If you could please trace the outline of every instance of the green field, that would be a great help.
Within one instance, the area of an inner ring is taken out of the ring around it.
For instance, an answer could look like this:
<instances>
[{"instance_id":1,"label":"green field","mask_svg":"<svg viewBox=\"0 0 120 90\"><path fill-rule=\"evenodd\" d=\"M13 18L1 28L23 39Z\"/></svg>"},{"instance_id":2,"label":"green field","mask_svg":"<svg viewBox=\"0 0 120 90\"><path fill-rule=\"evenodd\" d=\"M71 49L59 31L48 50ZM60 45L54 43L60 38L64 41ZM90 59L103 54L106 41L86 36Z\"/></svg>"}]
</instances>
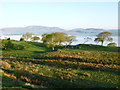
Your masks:
<instances>
[{"instance_id":1,"label":"green field","mask_svg":"<svg viewBox=\"0 0 120 90\"><path fill-rule=\"evenodd\" d=\"M52 51L52 49L47 47L45 47L45 45L41 43L25 41L11 41L15 44L21 45L24 46L24 50L2 50L2 62L1 60L2 66L2 70L1 68L2 76L2 85L3 89L10 88L28 89L35 88L120 88L119 77L120 79L120 75L119 68L120 70L119 53L119 47L112 47L95 45L91 45L83 44L76 46L75 45L66 49L64 46L58 47L55 48L55 51ZM81 48L76 48L76 47L80 47Z\"/></svg>"}]
</instances>

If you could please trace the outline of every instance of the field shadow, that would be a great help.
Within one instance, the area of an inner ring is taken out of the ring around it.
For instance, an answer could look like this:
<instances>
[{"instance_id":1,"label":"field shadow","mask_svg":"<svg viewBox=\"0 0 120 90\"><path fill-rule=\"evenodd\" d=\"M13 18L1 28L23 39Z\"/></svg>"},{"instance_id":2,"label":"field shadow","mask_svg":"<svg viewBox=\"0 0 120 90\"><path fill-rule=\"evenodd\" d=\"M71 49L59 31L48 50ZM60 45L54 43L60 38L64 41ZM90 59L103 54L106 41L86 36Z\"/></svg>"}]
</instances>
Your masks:
<instances>
[{"instance_id":1,"label":"field shadow","mask_svg":"<svg viewBox=\"0 0 120 90\"><path fill-rule=\"evenodd\" d=\"M71 46L70 45L69 49L74 49L79 50L77 49L81 50L85 50L90 51L92 50L97 51L102 51L115 52L120 52L120 47L115 47L103 46L99 45L87 44L77 44L79 45Z\"/></svg>"},{"instance_id":2,"label":"field shadow","mask_svg":"<svg viewBox=\"0 0 120 90\"><path fill-rule=\"evenodd\" d=\"M48 60L49 61L45 60L46 61L42 60L41 61L37 60L31 60L27 61L29 60L23 60L26 62L32 62L34 64L38 64L50 66L55 67L67 69L68 68L77 69L84 70L95 71L99 71L108 72L112 74L119 75L120 75L119 70L114 68L115 69L109 68L105 68L102 66L99 67L87 65L86 63L86 65L84 64L78 65L80 64L76 65L78 64L72 64L66 63L68 62L62 63L65 61L62 62L58 60L59 61L52 61L52 62Z\"/></svg>"},{"instance_id":3,"label":"field shadow","mask_svg":"<svg viewBox=\"0 0 120 90\"><path fill-rule=\"evenodd\" d=\"M41 47L43 47L41 48L45 51L33 51L34 55L35 54L43 53L50 52L53 50L49 47L46 47L45 44L37 42L28 42L26 43L39 47L37 48Z\"/></svg>"},{"instance_id":4,"label":"field shadow","mask_svg":"<svg viewBox=\"0 0 120 90\"><path fill-rule=\"evenodd\" d=\"M35 59L39 59L50 60L50 59L53 60L63 60L64 61L65 60L77 62L83 62L90 63L103 64L111 64L111 62L107 61L105 62L101 60L97 61L98 60L92 60L86 59L88 60L85 59L72 57L63 57L59 56L59 53L58 56L48 56L50 57L46 56L45 56L41 54L42 55L39 55L33 58ZM120 64L116 62L112 62L112 64L120 65Z\"/></svg>"},{"instance_id":5,"label":"field shadow","mask_svg":"<svg viewBox=\"0 0 120 90\"><path fill-rule=\"evenodd\" d=\"M119 54L120 50L120 49L114 50L108 49L106 48L102 49L104 48L100 49L102 48L96 48L96 46L93 50L93 48L87 48L89 47L85 48L81 48L80 50L93 51L100 51L113 52L118 52Z\"/></svg>"},{"instance_id":6,"label":"field shadow","mask_svg":"<svg viewBox=\"0 0 120 90\"><path fill-rule=\"evenodd\" d=\"M44 47L46 46L42 43L36 42L26 42L29 44L34 45L38 47Z\"/></svg>"},{"instance_id":7,"label":"field shadow","mask_svg":"<svg viewBox=\"0 0 120 90\"><path fill-rule=\"evenodd\" d=\"M17 77L16 78L22 81L35 84L37 85L41 85L46 87L49 88L106 88L115 87L117 86L111 83L108 83L95 81L83 79L80 78L76 81L72 81L72 82L68 80L64 80L56 78L49 77L37 74L30 73L27 71L21 71L19 70L18 72L18 70L11 72L7 70L8 71L4 71L11 74L15 74L13 75Z\"/></svg>"},{"instance_id":8,"label":"field shadow","mask_svg":"<svg viewBox=\"0 0 120 90\"><path fill-rule=\"evenodd\" d=\"M50 52L52 51L46 51L48 50L44 51L32 51L34 54L38 54L43 53Z\"/></svg>"},{"instance_id":9,"label":"field shadow","mask_svg":"<svg viewBox=\"0 0 120 90\"><path fill-rule=\"evenodd\" d=\"M3 75L2 78L2 87L9 87L7 88L14 87L20 87L24 84L19 81L19 80L9 77ZM10 74L10 71L9 72ZM3 90L3 89L2 88L2 90ZM7 90L7 89L6 88L6 90ZM12 90L12 89L11 88L11 90Z\"/></svg>"},{"instance_id":10,"label":"field shadow","mask_svg":"<svg viewBox=\"0 0 120 90\"><path fill-rule=\"evenodd\" d=\"M61 62L61 59L59 60L50 61L53 59L22 59L24 60L20 59L17 59L17 61L22 61L26 63L29 63L30 62L34 64L47 65L48 66L62 68L67 69L68 68L77 69L84 70L95 71L99 71L108 72L112 74L119 75L120 75L119 70L116 68L111 68L102 66L96 67L97 66L94 66L98 64L92 65L88 64L90 63L85 64L87 63L83 64L79 64L79 61L77 64L77 61L75 65L74 62L72 63L73 62L69 63L65 61L67 60L62 60ZM15 59L10 59L10 61L14 60Z\"/></svg>"}]
</instances>

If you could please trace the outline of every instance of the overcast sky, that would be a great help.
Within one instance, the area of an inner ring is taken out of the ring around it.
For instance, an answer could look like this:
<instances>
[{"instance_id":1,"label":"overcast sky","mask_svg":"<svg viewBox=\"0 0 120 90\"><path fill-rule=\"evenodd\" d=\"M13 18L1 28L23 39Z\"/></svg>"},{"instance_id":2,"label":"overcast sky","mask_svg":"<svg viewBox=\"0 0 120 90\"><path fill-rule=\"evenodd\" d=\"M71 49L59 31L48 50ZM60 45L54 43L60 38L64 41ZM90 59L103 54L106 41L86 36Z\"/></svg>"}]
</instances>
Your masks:
<instances>
[{"instance_id":1,"label":"overcast sky","mask_svg":"<svg viewBox=\"0 0 120 90\"><path fill-rule=\"evenodd\" d=\"M116 2L0 2L0 28L11 27L23 27L33 25L37 25L55 27L60 27L65 29L80 28L94 28L113 29L117 29L118 27L118 3Z\"/></svg>"}]
</instances>

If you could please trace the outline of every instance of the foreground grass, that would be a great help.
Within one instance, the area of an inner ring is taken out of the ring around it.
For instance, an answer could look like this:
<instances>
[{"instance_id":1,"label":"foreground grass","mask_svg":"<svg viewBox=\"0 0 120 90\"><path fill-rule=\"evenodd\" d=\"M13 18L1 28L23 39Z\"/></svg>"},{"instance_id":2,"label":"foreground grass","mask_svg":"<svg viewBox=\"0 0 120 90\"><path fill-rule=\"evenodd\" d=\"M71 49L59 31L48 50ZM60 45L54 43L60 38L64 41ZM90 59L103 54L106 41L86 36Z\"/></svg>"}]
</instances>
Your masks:
<instances>
[{"instance_id":1,"label":"foreground grass","mask_svg":"<svg viewBox=\"0 0 120 90\"><path fill-rule=\"evenodd\" d=\"M42 44L30 42L13 42L17 44L25 45L26 48L23 50L15 50L3 51L3 61L0 63L3 63L2 71L3 73L3 87L17 87L26 89L29 88L119 88L119 81L120 75L119 71L120 67L119 65L120 63L118 57L118 51L117 53L118 48L110 47L104 49L104 47L101 47L101 50L95 50L94 47L85 46L85 45L80 47L83 47L79 49L72 48L62 49L58 48L59 50L52 52L50 48L47 48ZM12 82L9 84L7 80ZM15 82L19 82L17 86ZM110 51L110 48L112 48L112 51Z\"/></svg>"}]
</instances>

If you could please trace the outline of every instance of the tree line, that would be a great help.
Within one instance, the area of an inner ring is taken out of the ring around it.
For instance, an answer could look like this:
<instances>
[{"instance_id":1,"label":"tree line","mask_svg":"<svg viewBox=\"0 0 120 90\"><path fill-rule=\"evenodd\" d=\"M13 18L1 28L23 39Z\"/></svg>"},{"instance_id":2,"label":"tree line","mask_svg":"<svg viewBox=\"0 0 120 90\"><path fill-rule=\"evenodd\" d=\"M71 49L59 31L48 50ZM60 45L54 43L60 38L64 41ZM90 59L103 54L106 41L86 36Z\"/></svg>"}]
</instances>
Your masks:
<instances>
[{"instance_id":1,"label":"tree line","mask_svg":"<svg viewBox=\"0 0 120 90\"><path fill-rule=\"evenodd\" d=\"M42 33L42 38L41 39L37 36L32 36L36 34L28 32L25 34L24 33L20 39L20 41L28 41L29 40L35 42L39 40L41 40L47 47L51 47L53 51L54 49L55 51L55 47L58 46L66 45L65 46L65 47L72 44L74 41L77 41L76 36L70 36L67 34L63 32L54 32L47 34L49 33L43 34ZM101 43L102 46L105 41L109 41L112 42L113 41L112 34L111 32L103 32L99 33L96 37L94 41L98 44L99 43ZM84 44L90 40L92 39L88 37L84 38L85 40L86 41L82 44ZM115 46L118 44L114 43L109 43L108 46ZM8 43L8 45L9 43L8 48L10 44L11 46L10 41ZM10 38L9 38L6 40L10 40Z\"/></svg>"},{"instance_id":2,"label":"tree line","mask_svg":"<svg viewBox=\"0 0 120 90\"><path fill-rule=\"evenodd\" d=\"M77 41L76 36L70 36L67 34L63 32L53 32L49 34L47 33L42 35L42 37L41 42L42 40L44 44L49 47L53 47L52 48L54 51L54 47L63 45L63 44L67 46L67 45L71 45L74 41ZM109 46L116 46L117 44L116 43L112 43L113 39L111 36L112 36L112 33L110 32L102 32L98 34L94 40L97 44L100 43L102 44L100 45L103 45L105 41L109 41L112 42L107 45ZM30 39L32 39L32 41L40 40L40 38L36 36L32 37L33 33L27 33L23 35L23 38L27 40ZM88 37L84 38L85 40L86 41L82 44L84 44L90 40L93 40L91 38Z\"/></svg>"},{"instance_id":3,"label":"tree line","mask_svg":"<svg viewBox=\"0 0 120 90\"><path fill-rule=\"evenodd\" d=\"M55 47L58 46L62 46L64 43L67 47L67 45L71 45L72 43L72 42L76 41L76 36L69 36L68 34L61 32L53 32L49 34L48 33L44 34L42 34L42 38L41 41L48 47L52 47L52 49L53 51ZM35 34L31 33L27 32L28 33L24 34L20 40L20 41L29 40L35 41L40 40L40 38L36 36L33 37L31 36Z\"/></svg>"}]
</instances>

